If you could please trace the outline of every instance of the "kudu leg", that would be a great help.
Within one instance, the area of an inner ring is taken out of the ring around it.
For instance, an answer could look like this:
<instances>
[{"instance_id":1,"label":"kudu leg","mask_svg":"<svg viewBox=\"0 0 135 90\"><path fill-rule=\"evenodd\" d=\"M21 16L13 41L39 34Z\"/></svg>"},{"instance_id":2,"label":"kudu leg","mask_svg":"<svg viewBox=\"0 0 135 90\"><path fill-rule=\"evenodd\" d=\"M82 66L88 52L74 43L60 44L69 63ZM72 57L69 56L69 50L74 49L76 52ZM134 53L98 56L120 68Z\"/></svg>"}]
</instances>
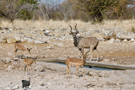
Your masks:
<instances>
[{"instance_id":1,"label":"kudu leg","mask_svg":"<svg viewBox=\"0 0 135 90\"><path fill-rule=\"evenodd\" d=\"M93 55L93 48L94 47L90 46L90 61L92 61Z\"/></svg>"},{"instance_id":2,"label":"kudu leg","mask_svg":"<svg viewBox=\"0 0 135 90\"><path fill-rule=\"evenodd\" d=\"M99 54L98 50L95 50L97 55L97 61L99 61L100 60L99 55Z\"/></svg>"}]
</instances>

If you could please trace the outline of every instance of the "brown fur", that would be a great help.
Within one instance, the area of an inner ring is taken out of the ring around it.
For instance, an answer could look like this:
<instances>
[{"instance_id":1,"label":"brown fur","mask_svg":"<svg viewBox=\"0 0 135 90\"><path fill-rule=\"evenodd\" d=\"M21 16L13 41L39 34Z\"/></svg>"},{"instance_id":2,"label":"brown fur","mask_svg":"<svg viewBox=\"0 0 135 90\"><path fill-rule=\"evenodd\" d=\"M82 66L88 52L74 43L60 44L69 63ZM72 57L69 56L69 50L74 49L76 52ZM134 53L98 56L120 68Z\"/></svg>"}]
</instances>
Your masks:
<instances>
[{"instance_id":1,"label":"brown fur","mask_svg":"<svg viewBox=\"0 0 135 90\"><path fill-rule=\"evenodd\" d=\"M30 52L32 48L28 49L30 48L25 48L24 45L23 45L19 43L16 43L14 44L15 50L14 52L17 53L18 50L24 51L28 51L29 55L30 54L32 53Z\"/></svg>"},{"instance_id":2,"label":"brown fur","mask_svg":"<svg viewBox=\"0 0 135 90\"><path fill-rule=\"evenodd\" d=\"M28 71L28 67L30 66L30 72L31 70L31 66L34 62L36 66L36 59L32 60L33 59L24 59L25 69L25 71Z\"/></svg>"},{"instance_id":3,"label":"brown fur","mask_svg":"<svg viewBox=\"0 0 135 90\"><path fill-rule=\"evenodd\" d=\"M84 73L83 66L85 65L86 59L86 55L83 55L83 59L75 58L67 58L65 61L66 66L67 64L67 69L66 73L69 74L70 74L70 66L76 66L77 69L76 74L77 75L79 71L79 67L83 68L82 69L82 73Z\"/></svg>"}]
</instances>

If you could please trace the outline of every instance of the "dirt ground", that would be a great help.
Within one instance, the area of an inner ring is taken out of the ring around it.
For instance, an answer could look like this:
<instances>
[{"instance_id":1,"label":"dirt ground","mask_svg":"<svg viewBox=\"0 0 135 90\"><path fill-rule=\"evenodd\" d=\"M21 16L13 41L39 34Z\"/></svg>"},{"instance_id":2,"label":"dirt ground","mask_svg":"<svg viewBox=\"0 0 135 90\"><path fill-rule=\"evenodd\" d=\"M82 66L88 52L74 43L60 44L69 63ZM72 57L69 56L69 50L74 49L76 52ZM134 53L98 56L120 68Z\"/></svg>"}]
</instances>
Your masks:
<instances>
[{"instance_id":1,"label":"dirt ground","mask_svg":"<svg viewBox=\"0 0 135 90\"><path fill-rule=\"evenodd\" d=\"M32 49L31 54L27 54L29 53L27 51L23 52L22 51L18 51L16 55L14 52L14 44L7 44L1 43L0 46L0 53L1 51L0 57L1 61L0 62L0 90L22 90L21 86L22 86L21 80L25 79L26 81L30 76L31 80L31 86L30 90L82 90L134 90L135 86L135 70L98 70L90 68L84 68L85 72L86 73L82 76L81 77L81 73L77 76L75 75L76 69L77 68L72 67L71 69L71 73L70 75L66 75L66 66L61 64L60 64L37 62L36 67L33 66L32 71L28 72L29 73L24 73L24 66L22 62L22 60L12 60L15 56L24 54L25 56L29 56L33 57L38 56L38 58L60 58L65 59L69 56L70 57L78 57L79 59L80 54L79 50L75 47L74 46L72 41L60 41L56 40L58 41L52 41L52 43L41 44L37 44L23 43L26 47L31 47ZM116 42L112 43L100 41L98 48L97 48L99 52L102 59L102 61L101 62L110 64L129 65L134 66L135 62L135 43L129 42ZM96 58L96 56L94 53L94 58ZM56 42L58 43L53 43Z\"/></svg>"}]
</instances>

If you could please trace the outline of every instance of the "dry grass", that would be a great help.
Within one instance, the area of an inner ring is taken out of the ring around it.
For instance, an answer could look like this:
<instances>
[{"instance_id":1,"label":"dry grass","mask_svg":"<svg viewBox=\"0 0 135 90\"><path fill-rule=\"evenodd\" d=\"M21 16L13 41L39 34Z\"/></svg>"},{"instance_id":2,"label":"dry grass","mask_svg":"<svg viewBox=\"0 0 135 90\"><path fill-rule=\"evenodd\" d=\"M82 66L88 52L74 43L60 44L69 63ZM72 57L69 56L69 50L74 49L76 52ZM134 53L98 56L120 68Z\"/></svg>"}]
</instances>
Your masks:
<instances>
[{"instance_id":1,"label":"dry grass","mask_svg":"<svg viewBox=\"0 0 135 90\"><path fill-rule=\"evenodd\" d=\"M68 27L69 24L73 26L76 24L78 24L78 28L80 29L93 30L98 30L96 29L100 30L105 28L108 29L113 29L117 31L117 30L121 30L130 31L133 29L131 28L135 28L135 20L120 20L122 21L114 20L113 21L111 20L105 21L99 24L97 23L98 24L93 24L90 22L85 22L78 20L73 20L65 22L66 21L55 21L51 20L47 21L39 20L35 21L29 20L23 21L25 20L15 20L14 23L15 27L18 28L33 29L42 29L40 30L45 29L63 29L61 28L69 29L69 25ZM2 20L0 24L1 27L5 27L12 28L12 26L11 22L10 22L6 20Z\"/></svg>"}]
</instances>

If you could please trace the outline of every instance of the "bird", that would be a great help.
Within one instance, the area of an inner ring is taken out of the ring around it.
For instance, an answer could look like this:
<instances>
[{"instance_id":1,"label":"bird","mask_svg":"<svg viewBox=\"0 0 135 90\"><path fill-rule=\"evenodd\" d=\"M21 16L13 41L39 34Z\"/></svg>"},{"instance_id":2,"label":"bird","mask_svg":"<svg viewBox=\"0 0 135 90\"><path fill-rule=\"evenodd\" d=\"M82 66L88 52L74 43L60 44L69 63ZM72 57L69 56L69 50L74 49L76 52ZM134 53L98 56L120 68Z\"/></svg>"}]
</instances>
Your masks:
<instances>
[{"instance_id":1,"label":"bird","mask_svg":"<svg viewBox=\"0 0 135 90\"><path fill-rule=\"evenodd\" d=\"M30 85L30 77L28 82L28 80L22 80L22 88L29 87Z\"/></svg>"}]
</instances>

